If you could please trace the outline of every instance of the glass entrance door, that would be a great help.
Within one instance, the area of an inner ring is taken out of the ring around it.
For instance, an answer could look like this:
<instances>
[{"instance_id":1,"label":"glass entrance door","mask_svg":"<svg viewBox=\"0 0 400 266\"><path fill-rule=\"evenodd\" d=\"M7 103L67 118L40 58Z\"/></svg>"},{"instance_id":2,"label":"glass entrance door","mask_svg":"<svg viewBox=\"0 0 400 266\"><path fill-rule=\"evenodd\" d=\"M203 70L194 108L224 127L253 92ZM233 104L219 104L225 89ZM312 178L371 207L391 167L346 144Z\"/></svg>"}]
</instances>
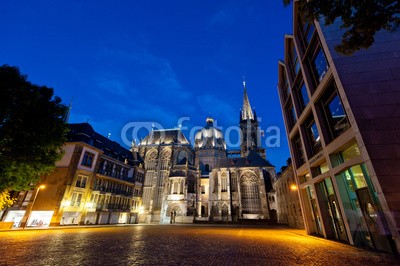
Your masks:
<instances>
[{"instance_id":1,"label":"glass entrance door","mask_svg":"<svg viewBox=\"0 0 400 266\"><path fill-rule=\"evenodd\" d=\"M369 232L372 238L372 241L375 248L382 251L391 252L391 249L386 235L387 233L385 229L386 226L384 224L380 212L378 211L378 207L373 201L367 186L363 188L357 189L356 193L359 201L361 210Z\"/></svg>"}]
</instances>

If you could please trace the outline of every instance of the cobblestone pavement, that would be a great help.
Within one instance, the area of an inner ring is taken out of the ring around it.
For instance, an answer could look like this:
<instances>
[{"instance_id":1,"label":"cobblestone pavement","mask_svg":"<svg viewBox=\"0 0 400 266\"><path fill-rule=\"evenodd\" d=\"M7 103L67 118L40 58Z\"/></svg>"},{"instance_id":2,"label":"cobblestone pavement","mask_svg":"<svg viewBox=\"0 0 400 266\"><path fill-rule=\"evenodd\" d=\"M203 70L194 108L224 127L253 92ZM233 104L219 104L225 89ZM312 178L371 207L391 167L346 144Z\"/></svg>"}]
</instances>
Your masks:
<instances>
[{"instance_id":1,"label":"cobblestone pavement","mask_svg":"<svg viewBox=\"0 0 400 266\"><path fill-rule=\"evenodd\" d=\"M121 227L73 228L38 230L10 231L0 232L0 265L342 265L400 265L400 260L398 256L368 251L344 244L306 235L304 231L286 228L231 226L187 225L134 225Z\"/></svg>"}]
</instances>

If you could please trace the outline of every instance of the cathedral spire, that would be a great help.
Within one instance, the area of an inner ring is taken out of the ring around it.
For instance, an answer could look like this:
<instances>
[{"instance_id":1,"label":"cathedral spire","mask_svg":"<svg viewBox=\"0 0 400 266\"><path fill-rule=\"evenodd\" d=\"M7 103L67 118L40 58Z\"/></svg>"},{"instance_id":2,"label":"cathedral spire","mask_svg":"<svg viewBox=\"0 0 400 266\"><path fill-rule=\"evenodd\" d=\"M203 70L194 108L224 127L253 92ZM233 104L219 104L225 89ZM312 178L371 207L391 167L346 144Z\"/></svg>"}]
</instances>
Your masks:
<instances>
[{"instance_id":1,"label":"cathedral spire","mask_svg":"<svg viewBox=\"0 0 400 266\"><path fill-rule=\"evenodd\" d=\"M243 84L244 90L243 103L242 112L241 116L242 120L246 120L249 119L254 120L254 116L252 110L247 94L246 87L246 82L243 76Z\"/></svg>"}]
</instances>

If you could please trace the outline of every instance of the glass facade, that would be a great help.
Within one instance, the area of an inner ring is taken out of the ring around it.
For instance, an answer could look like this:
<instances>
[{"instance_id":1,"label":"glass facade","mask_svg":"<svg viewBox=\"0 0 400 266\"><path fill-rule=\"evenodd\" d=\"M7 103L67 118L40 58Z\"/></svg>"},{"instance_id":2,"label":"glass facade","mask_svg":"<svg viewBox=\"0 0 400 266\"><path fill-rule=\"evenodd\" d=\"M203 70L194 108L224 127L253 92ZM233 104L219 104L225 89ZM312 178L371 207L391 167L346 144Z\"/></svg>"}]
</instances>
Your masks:
<instances>
[{"instance_id":1,"label":"glass facade","mask_svg":"<svg viewBox=\"0 0 400 266\"><path fill-rule=\"evenodd\" d=\"M301 110L302 112L310 101L309 98L306 86L304 82L303 81L299 89L298 90L298 96L299 106Z\"/></svg>"},{"instance_id":2,"label":"glass facade","mask_svg":"<svg viewBox=\"0 0 400 266\"><path fill-rule=\"evenodd\" d=\"M298 168L305 163L305 159L306 159L304 154L304 150L301 141L300 136L298 133L294 139L293 144L295 151L296 159L296 163Z\"/></svg>"},{"instance_id":3,"label":"glass facade","mask_svg":"<svg viewBox=\"0 0 400 266\"><path fill-rule=\"evenodd\" d=\"M315 121L311 116L306 123L306 128L307 132L308 140L310 147L309 152L310 150L310 155L312 156L319 152L322 149L320 136Z\"/></svg>"},{"instance_id":4,"label":"glass facade","mask_svg":"<svg viewBox=\"0 0 400 266\"><path fill-rule=\"evenodd\" d=\"M321 106L325 115L325 123L329 130L331 141L337 137L350 127L346 114L339 96L337 92L335 84L332 82L321 100Z\"/></svg>"},{"instance_id":5,"label":"glass facade","mask_svg":"<svg viewBox=\"0 0 400 266\"><path fill-rule=\"evenodd\" d=\"M300 67L299 59L294 45L292 41L292 44L290 58L290 62L292 74L292 79L294 80L298 73L299 73Z\"/></svg>"},{"instance_id":6,"label":"glass facade","mask_svg":"<svg viewBox=\"0 0 400 266\"><path fill-rule=\"evenodd\" d=\"M321 82L321 81L325 75L328 69L329 68L324 54L322 49L320 48L318 48L316 52L315 56L312 61L315 73L314 74L316 81Z\"/></svg>"}]
</instances>

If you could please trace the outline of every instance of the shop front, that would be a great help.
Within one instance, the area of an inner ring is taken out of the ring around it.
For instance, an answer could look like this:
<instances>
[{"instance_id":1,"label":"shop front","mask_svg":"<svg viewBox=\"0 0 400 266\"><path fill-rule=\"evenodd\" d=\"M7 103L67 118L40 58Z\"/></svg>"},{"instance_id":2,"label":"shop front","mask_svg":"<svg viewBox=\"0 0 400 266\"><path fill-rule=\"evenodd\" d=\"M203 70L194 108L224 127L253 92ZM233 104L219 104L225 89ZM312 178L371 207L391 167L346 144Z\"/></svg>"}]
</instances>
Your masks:
<instances>
[{"instance_id":1,"label":"shop front","mask_svg":"<svg viewBox=\"0 0 400 266\"><path fill-rule=\"evenodd\" d=\"M78 225L80 221L81 216L81 212L64 212L61 220L60 225Z\"/></svg>"},{"instance_id":2,"label":"shop front","mask_svg":"<svg viewBox=\"0 0 400 266\"><path fill-rule=\"evenodd\" d=\"M24 216L26 211L24 210L11 210L9 211L8 211L6 216L4 220L4 222L13 222L13 228L17 228L21 226L21 222Z\"/></svg>"},{"instance_id":3,"label":"shop front","mask_svg":"<svg viewBox=\"0 0 400 266\"><path fill-rule=\"evenodd\" d=\"M50 224L54 211L32 211L29 216L29 218L27 222L27 226L30 227L48 227Z\"/></svg>"}]
</instances>

